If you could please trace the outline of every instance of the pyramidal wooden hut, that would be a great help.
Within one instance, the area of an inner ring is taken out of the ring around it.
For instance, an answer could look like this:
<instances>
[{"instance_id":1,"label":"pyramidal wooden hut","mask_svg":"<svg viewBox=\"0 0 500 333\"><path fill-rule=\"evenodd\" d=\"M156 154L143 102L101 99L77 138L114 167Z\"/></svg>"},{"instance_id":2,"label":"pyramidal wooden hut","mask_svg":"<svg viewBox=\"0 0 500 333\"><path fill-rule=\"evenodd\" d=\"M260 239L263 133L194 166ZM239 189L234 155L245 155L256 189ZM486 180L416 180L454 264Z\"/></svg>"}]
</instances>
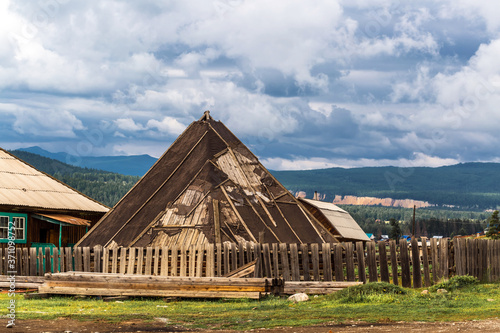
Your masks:
<instances>
[{"instance_id":1,"label":"pyramidal wooden hut","mask_svg":"<svg viewBox=\"0 0 500 333\"><path fill-rule=\"evenodd\" d=\"M299 201L261 164L256 156L222 123L213 119L207 110L202 117L189 126L141 179L80 241L76 246L91 246L100 245L110 248L122 247L171 246L183 246L246 241L266 243L312 243L335 242L343 235L315 208L316 217L308 208L312 204ZM360 238L367 237L354 220L350 217Z\"/></svg>"}]
</instances>

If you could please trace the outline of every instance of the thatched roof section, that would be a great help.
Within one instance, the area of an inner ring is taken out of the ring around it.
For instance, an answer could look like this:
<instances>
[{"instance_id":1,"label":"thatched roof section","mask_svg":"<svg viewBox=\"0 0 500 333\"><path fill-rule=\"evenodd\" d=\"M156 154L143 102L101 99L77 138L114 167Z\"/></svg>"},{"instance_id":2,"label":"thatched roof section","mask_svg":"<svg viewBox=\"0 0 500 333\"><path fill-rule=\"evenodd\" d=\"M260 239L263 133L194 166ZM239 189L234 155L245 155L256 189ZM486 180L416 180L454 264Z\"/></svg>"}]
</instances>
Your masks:
<instances>
[{"instance_id":1,"label":"thatched roof section","mask_svg":"<svg viewBox=\"0 0 500 333\"><path fill-rule=\"evenodd\" d=\"M333 242L335 237L264 168L255 155L220 122L215 120L206 112L200 120L192 123L143 177L116 205L77 245L82 246L102 245L109 247L191 245L210 243L249 241L299 243Z\"/></svg>"}]
</instances>

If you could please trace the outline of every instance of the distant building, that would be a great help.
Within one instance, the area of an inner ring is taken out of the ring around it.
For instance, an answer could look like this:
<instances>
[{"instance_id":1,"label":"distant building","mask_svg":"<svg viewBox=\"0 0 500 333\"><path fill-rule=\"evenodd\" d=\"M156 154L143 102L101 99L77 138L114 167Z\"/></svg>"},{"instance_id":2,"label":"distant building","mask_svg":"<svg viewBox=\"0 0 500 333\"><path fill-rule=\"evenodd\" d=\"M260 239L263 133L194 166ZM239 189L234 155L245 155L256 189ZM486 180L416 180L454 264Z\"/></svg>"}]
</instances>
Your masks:
<instances>
[{"instance_id":1,"label":"distant building","mask_svg":"<svg viewBox=\"0 0 500 333\"><path fill-rule=\"evenodd\" d=\"M17 247L44 246L48 244L55 246L70 246L76 243L94 223L98 220L108 211L107 207L77 191L56 179L40 171L6 151L0 148L0 247L5 248L9 240L7 235L12 224L15 228L15 242Z\"/></svg>"}]
</instances>

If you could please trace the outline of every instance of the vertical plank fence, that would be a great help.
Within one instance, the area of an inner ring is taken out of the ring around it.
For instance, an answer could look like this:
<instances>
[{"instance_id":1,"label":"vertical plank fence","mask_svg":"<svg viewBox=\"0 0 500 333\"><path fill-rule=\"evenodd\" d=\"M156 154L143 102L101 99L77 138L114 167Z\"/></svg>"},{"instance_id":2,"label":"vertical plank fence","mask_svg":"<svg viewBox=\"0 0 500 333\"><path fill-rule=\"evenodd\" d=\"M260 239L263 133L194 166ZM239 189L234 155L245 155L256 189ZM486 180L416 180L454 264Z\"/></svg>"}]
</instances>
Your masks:
<instances>
[{"instance_id":1,"label":"vertical plank fence","mask_svg":"<svg viewBox=\"0 0 500 333\"><path fill-rule=\"evenodd\" d=\"M181 247L161 247L105 249L99 246L92 248L17 249L12 253L0 250L0 275L8 275L12 270L9 265L9 254L16 259L14 270L18 276L42 276L48 272L78 271L149 275L202 277L203 276L223 276L255 260L254 277L282 278L286 281L354 281L369 282L382 281L413 288L427 287L440 280L455 275L471 275L483 281L500 281L500 240L460 239L422 239L421 243L414 239L409 243L405 240L393 241L344 243L332 244L260 244L250 243L232 244L228 243L185 248Z\"/></svg>"}]
</instances>

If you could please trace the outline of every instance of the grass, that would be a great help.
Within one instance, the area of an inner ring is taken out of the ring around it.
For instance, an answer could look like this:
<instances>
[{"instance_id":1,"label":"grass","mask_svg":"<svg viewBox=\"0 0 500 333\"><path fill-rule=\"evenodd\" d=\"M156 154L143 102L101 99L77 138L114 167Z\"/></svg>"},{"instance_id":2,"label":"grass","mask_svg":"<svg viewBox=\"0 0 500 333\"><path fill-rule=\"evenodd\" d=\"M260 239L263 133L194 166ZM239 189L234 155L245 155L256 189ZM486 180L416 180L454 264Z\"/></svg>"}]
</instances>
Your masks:
<instances>
[{"instance_id":1,"label":"grass","mask_svg":"<svg viewBox=\"0 0 500 333\"><path fill-rule=\"evenodd\" d=\"M500 284L468 284L446 294L431 293L422 295L420 290L396 288L378 283L365 285L360 288L331 295L311 297L310 301L301 303L292 303L283 298L271 296L259 301L253 300L195 300L185 299L167 302L157 298L133 298L122 303L114 302L104 302L95 298L79 299L72 297L54 297L49 299L25 300L20 295L16 296L17 319L47 319L68 318L80 320L119 322L140 318L146 321L151 321L160 318L168 318L167 325L181 325L188 328L247 330L259 328L270 328L280 326L306 326L333 322L338 323L358 320L368 322L413 321L458 321L497 318L500 311ZM0 294L0 304L8 304L8 294ZM0 309L0 316L5 316L7 312L6 306Z\"/></svg>"}]
</instances>

